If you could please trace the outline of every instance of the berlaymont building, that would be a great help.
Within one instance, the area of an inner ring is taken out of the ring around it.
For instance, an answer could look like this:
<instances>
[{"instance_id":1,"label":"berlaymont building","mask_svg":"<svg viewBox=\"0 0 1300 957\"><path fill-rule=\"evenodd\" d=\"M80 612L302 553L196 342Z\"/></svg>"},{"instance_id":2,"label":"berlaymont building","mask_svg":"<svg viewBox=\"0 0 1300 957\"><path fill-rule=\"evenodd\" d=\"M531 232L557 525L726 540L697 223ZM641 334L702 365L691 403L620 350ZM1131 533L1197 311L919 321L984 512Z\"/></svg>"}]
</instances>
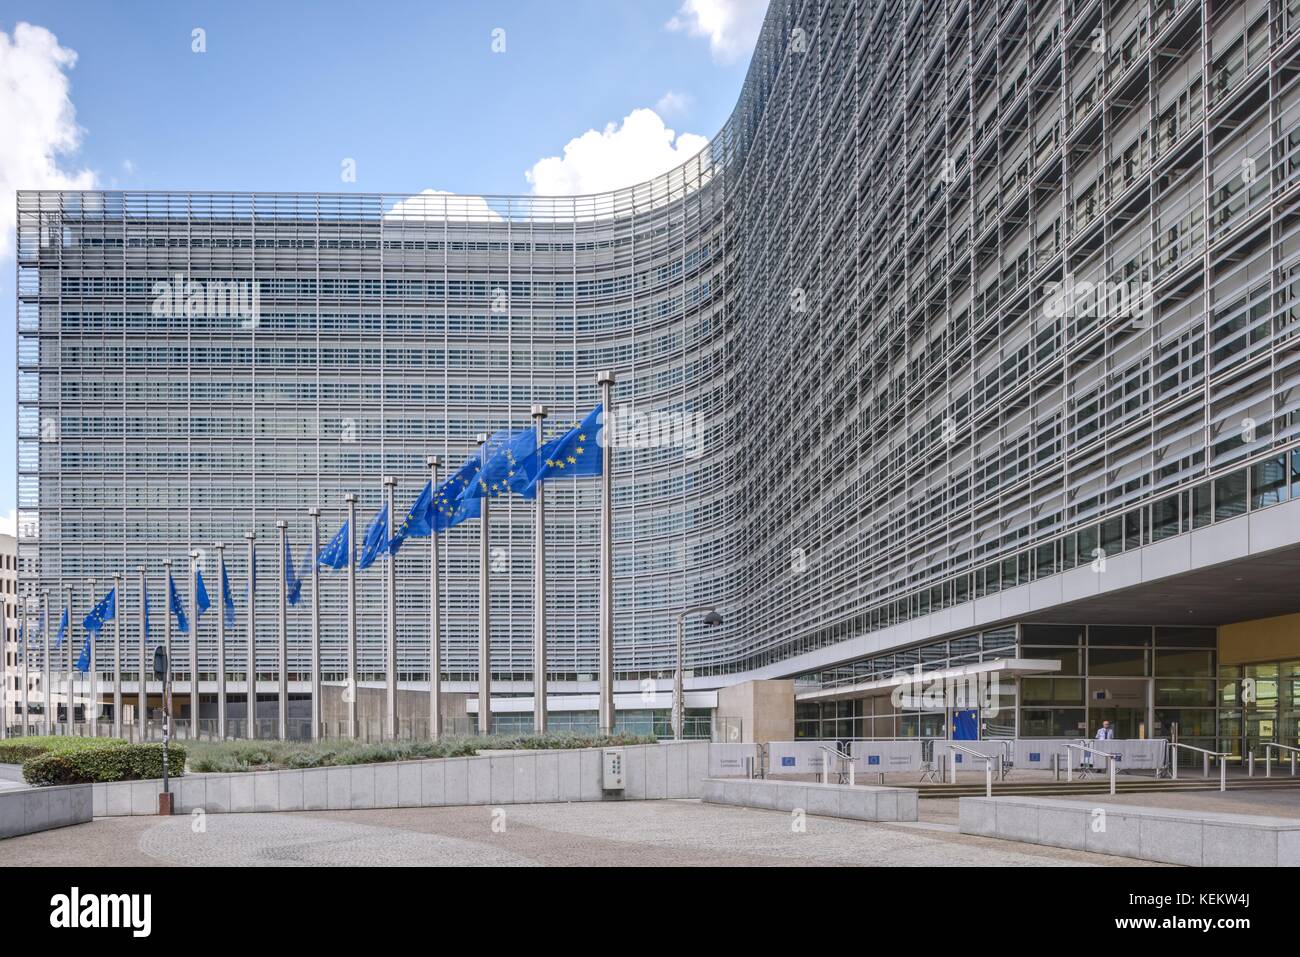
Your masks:
<instances>
[{"instance_id":1,"label":"berlaymont building","mask_svg":"<svg viewBox=\"0 0 1300 957\"><path fill-rule=\"evenodd\" d=\"M344 520L347 492L367 523L394 476L399 513L427 481L430 454L454 467L475 451L478 433L530 426L533 405L545 405L547 433L569 427L599 402L598 371L613 371L614 664L618 725L636 731L667 727L681 610L716 606L723 623L685 618L686 733L845 739L969 737L971 710L977 737L1089 737L1107 720L1120 738L1170 738L1233 756L1296 741L1300 714L1300 4L1287 0L857 0L773 0L733 115L704 151L679 168L621 191L574 197L203 192L19 192L17 227L19 590L36 601L48 589L50 642L64 594L72 600L75 645L91 601L119 574L124 709L136 706L141 566L146 570L155 643L165 614L164 559L186 597L191 550L214 591L216 543L223 542L237 614L225 633L231 719L245 716L249 531L260 549L254 621L260 718L274 718L279 675L278 523L284 520L295 563L311 553L311 507L327 540ZM546 496L547 682L552 728L595 728L601 481L553 483ZM490 623L494 730L528 730L534 691L533 503L518 497L492 503ZM440 535L441 676L448 709L471 725L477 712L480 534L472 522ZM429 548L410 546L396 558L397 679L412 728L428 718ZM384 569L357 574L359 695L386 683ZM346 677L346 577L322 570L320 656L327 692ZM286 611L290 716L304 716L313 644L309 599ZM924 676L982 678L976 701L902 700L895 692L918 668ZM216 716L216 593L199 627L198 721ZM194 718L186 636L173 633L177 715ZM99 642L96 669L113 682L112 642Z\"/></svg>"}]
</instances>

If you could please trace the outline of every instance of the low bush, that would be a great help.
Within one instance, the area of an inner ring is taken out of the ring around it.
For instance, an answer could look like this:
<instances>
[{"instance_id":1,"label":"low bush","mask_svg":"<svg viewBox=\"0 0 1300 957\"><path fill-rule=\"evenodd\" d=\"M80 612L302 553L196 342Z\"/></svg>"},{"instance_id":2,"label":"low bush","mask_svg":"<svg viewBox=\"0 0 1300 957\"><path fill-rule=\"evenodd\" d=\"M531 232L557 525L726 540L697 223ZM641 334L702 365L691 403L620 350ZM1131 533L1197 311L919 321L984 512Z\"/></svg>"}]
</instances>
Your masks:
<instances>
[{"instance_id":1,"label":"low bush","mask_svg":"<svg viewBox=\"0 0 1300 957\"><path fill-rule=\"evenodd\" d=\"M544 735L523 734L482 737L457 737L438 740L408 740L373 742L333 740L319 742L237 741L216 742L198 741L187 742L190 771L224 773L257 770L299 769L437 758L472 756L484 750L540 750L586 748L656 743L653 736L549 733Z\"/></svg>"},{"instance_id":2,"label":"low bush","mask_svg":"<svg viewBox=\"0 0 1300 957\"><path fill-rule=\"evenodd\" d=\"M43 786L124 781L162 778L162 744L133 744L121 741L101 741L97 743L64 749L52 749L30 758L23 763L23 777L30 785ZM186 750L171 744L168 756L169 772L177 776L183 773L186 761Z\"/></svg>"},{"instance_id":3,"label":"low bush","mask_svg":"<svg viewBox=\"0 0 1300 957\"><path fill-rule=\"evenodd\" d=\"M64 751L95 745L126 743L122 739L112 738L50 735L52 736L32 736L0 740L0 763L22 764L30 758L56 750Z\"/></svg>"}]
</instances>

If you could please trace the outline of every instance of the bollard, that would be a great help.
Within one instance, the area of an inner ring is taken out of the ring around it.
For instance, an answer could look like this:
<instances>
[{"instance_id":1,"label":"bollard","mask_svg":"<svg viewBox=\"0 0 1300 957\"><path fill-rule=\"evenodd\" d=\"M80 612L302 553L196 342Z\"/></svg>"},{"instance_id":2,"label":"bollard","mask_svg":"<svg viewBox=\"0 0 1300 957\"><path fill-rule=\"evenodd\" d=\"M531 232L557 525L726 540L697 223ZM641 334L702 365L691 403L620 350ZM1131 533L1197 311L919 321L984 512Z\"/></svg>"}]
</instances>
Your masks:
<instances>
[{"instance_id":1,"label":"bollard","mask_svg":"<svg viewBox=\"0 0 1300 957\"><path fill-rule=\"evenodd\" d=\"M986 797L992 797L992 762L988 760L985 761L986 779Z\"/></svg>"},{"instance_id":2,"label":"bollard","mask_svg":"<svg viewBox=\"0 0 1300 957\"><path fill-rule=\"evenodd\" d=\"M1072 759L1072 749L1067 748L1066 753L1066 783L1071 783L1073 766Z\"/></svg>"},{"instance_id":3,"label":"bollard","mask_svg":"<svg viewBox=\"0 0 1300 957\"><path fill-rule=\"evenodd\" d=\"M1110 788L1109 792L1112 796L1116 793L1116 762L1112 759L1108 759L1108 764L1110 784Z\"/></svg>"},{"instance_id":4,"label":"bollard","mask_svg":"<svg viewBox=\"0 0 1300 957\"><path fill-rule=\"evenodd\" d=\"M1210 768L1210 755L1207 753L1203 755L1203 776L1208 779Z\"/></svg>"},{"instance_id":5,"label":"bollard","mask_svg":"<svg viewBox=\"0 0 1300 957\"><path fill-rule=\"evenodd\" d=\"M1253 749L1249 753L1249 764L1248 777L1254 777L1255 773L1255 753Z\"/></svg>"},{"instance_id":6,"label":"bollard","mask_svg":"<svg viewBox=\"0 0 1300 957\"><path fill-rule=\"evenodd\" d=\"M1222 792L1226 791L1226 760L1224 757L1220 757L1220 786L1219 790Z\"/></svg>"},{"instance_id":7,"label":"bollard","mask_svg":"<svg viewBox=\"0 0 1300 957\"><path fill-rule=\"evenodd\" d=\"M1272 753L1271 749L1266 748L1265 753L1265 778L1271 778L1271 757Z\"/></svg>"}]
</instances>

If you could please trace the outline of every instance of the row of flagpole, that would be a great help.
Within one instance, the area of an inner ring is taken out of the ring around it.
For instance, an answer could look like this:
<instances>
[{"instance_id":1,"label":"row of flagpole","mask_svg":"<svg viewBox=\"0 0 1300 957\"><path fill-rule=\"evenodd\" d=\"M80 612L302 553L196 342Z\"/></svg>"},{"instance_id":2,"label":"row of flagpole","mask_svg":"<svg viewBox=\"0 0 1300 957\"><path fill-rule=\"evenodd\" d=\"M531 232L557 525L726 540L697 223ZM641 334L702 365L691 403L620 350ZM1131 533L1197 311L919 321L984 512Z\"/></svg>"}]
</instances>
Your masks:
<instances>
[{"instance_id":1,"label":"row of flagpole","mask_svg":"<svg viewBox=\"0 0 1300 957\"><path fill-rule=\"evenodd\" d=\"M599 617L599 703L597 725L602 732L614 730L613 659L612 466L613 433L609 409L614 373L601 371L597 377L602 402L578 427L543 445L544 405L531 406L532 428L510 436L498 452L487 434L477 435L478 453L443 483L440 456L428 456L430 498L422 520L417 513L424 491L398 532L394 507L396 479L385 475L382 507L366 532L362 569L376 558L376 530L388 559L385 577L386 733L399 736L395 565L397 550L407 537L423 537L422 527L428 526L430 566L429 735L442 735L439 551L440 525L450 515L443 531L473 515L463 502L475 499L479 521L479 593L478 700L480 732L491 731L490 498L512 491L534 499L534 730L547 729L546 671L545 479L561 477L599 474L601 478ZM358 685L356 493L347 493L345 523L323 553L320 546L320 507L311 508L312 645L311 650L311 737L320 737L322 725L320 567L342 568L338 549L346 549L347 587L347 683L345 689L347 736L357 736ZM74 669L89 675L88 733L97 735L100 695L95 647L106 621L114 622L113 734L120 737L123 729L121 617L117 612L122 590L122 575L112 576L113 588L96 602L96 578L88 578L90 610L83 623L87 633L78 662L74 667L71 636L72 588L62 587L63 608L56 650L67 640L67 726L70 734L74 723ZM196 550L189 553L189 623L172 576L172 559L164 560L166 598L163 641L170 668L173 615L182 634L188 632L191 715L190 736L199 735L199 676L198 631L200 617L210 606ZM294 578L286 522L279 519L278 682L278 737L288 737L288 606L300 601L301 574ZM227 737L226 654L225 629L235 618L222 542L217 542L217 651L217 737ZM248 550L248 635L246 669L246 738L256 737L257 639L254 595L256 587L255 531L245 534ZM146 649L149 638L149 608L146 569L138 566L140 600L137 723L143 737L147 727ZM42 610L44 731L51 734L57 715L51 682L48 625L49 589L44 590ZM531 436L534 458L532 475L517 476L511 441ZM21 637L23 734L29 729L27 617ZM584 426L599 421L604 430L589 456ZM0 723L0 735L7 735L7 715ZM19 597L23 616L27 615L26 597ZM465 478L471 470L481 489ZM165 713L175 715L168 700Z\"/></svg>"}]
</instances>

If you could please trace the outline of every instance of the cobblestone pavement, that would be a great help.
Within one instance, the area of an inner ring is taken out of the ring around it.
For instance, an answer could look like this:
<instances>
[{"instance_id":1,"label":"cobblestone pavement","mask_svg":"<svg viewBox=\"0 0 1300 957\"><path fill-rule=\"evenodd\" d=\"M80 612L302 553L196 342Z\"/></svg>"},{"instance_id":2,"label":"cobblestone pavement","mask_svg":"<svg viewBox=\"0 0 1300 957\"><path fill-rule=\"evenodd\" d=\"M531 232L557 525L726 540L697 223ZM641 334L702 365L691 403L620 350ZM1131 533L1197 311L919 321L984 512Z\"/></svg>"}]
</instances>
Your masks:
<instances>
[{"instance_id":1,"label":"cobblestone pavement","mask_svg":"<svg viewBox=\"0 0 1300 957\"><path fill-rule=\"evenodd\" d=\"M695 801L649 801L472 807L206 815L198 832L190 816L102 818L88 824L0 841L0 866L309 865L608 865L619 866L922 865L1131 866L1139 861L958 835L948 824L869 824L817 817L806 817L806 832L795 832L789 813L708 805Z\"/></svg>"}]
</instances>

